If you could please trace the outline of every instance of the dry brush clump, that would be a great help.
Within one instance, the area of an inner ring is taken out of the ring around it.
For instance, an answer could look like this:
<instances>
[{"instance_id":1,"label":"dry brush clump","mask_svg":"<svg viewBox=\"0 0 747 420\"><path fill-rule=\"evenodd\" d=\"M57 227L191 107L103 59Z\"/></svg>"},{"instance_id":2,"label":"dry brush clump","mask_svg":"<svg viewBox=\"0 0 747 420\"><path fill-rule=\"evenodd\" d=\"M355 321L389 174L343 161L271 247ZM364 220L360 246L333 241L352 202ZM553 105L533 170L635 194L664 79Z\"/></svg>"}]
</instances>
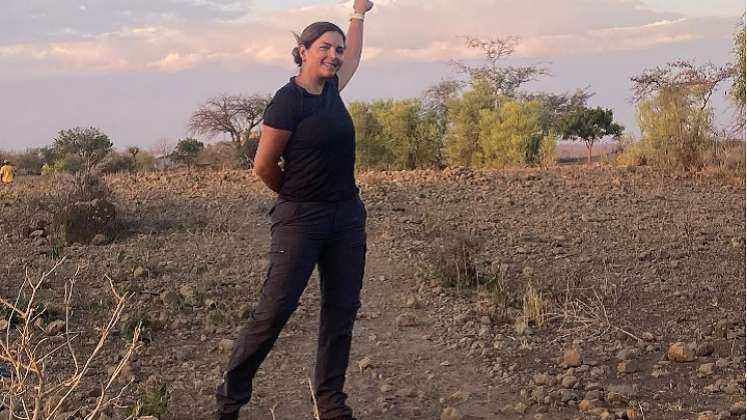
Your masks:
<instances>
[{"instance_id":1,"label":"dry brush clump","mask_svg":"<svg viewBox=\"0 0 747 420\"><path fill-rule=\"evenodd\" d=\"M109 279L113 300L112 308L105 323L97 327L93 347L83 349L82 338L86 331L76 331L71 321L77 272L65 282L63 299L64 315L62 319L46 323L42 321L45 313L45 306L41 301L41 289L49 287L49 278L67 259L61 258L52 268L42 274L38 280L32 279L27 272L15 298L0 297L0 304L9 314L7 318L0 321L3 335L0 340L0 412L7 410L7 420L49 420L73 418L95 420L104 412L119 407L131 383L122 381L122 373L137 349L140 329L136 328L131 340L125 343L123 352L116 357L111 358L121 346L111 343L112 334L124 312L131 295L119 293ZM118 360L106 369L102 369L107 360Z\"/></svg>"}]
</instances>

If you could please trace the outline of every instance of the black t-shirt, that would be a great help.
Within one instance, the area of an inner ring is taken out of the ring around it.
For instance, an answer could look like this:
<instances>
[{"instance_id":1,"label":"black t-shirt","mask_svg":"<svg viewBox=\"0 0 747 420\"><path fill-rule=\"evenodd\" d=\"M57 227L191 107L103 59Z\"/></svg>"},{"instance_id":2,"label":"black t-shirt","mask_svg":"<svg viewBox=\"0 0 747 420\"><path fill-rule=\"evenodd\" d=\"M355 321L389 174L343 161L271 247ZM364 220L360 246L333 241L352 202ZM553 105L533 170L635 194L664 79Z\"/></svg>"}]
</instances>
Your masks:
<instances>
[{"instance_id":1,"label":"black t-shirt","mask_svg":"<svg viewBox=\"0 0 747 420\"><path fill-rule=\"evenodd\" d=\"M337 74L325 82L322 93L318 95L311 94L296 83L293 76L287 84L277 91L264 113L264 124L273 128L293 131L282 155L284 159L284 175L279 194L281 198L291 201L314 201L335 202L354 198L358 192L354 177L355 155L355 133L352 120L339 94Z\"/></svg>"}]
</instances>

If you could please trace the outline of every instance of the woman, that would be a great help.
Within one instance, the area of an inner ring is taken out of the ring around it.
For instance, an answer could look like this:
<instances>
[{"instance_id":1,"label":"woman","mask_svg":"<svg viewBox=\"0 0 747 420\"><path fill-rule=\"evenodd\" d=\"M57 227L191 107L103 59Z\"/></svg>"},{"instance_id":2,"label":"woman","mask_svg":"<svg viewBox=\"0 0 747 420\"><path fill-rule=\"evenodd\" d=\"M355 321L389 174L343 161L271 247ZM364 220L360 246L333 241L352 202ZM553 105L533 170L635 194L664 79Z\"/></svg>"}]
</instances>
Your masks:
<instances>
[{"instance_id":1,"label":"woman","mask_svg":"<svg viewBox=\"0 0 747 420\"><path fill-rule=\"evenodd\" d=\"M365 208L359 197L354 177L355 143L353 122L338 94L350 80L359 64L362 47L364 14L374 6L370 0L355 0L347 37L336 25L326 22L313 23L298 36L298 45L293 51L294 60L300 68L299 73L277 92L265 111L261 138L255 160L255 173L269 188L278 193L278 198L270 213L272 222L269 271L251 318L240 334L229 361L223 383L216 390L219 420L238 419L239 408L250 401L253 376L271 349L281 330L296 307L315 265L320 273L321 311L314 383L316 399L321 419L354 420L343 391L354 322L359 305L366 251ZM284 161L282 170L277 164L282 155Z\"/></svg>"}]
</instances>

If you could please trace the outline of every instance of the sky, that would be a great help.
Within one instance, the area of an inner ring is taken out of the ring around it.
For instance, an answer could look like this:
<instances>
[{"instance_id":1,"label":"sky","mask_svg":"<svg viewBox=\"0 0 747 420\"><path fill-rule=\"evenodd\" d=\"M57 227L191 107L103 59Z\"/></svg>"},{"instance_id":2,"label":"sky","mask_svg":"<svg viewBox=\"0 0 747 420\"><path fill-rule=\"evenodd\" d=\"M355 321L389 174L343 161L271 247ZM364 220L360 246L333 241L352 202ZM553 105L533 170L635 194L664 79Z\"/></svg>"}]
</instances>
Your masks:
<instances>
[{"instance_id":1,"label":"sky","mask_svg":"<svg viewBox=\"0 0 747 420\"><path fill-rule=\"evenodd\" d=\"M131 145L157 149L186 136L189 115L206 99L221 94L272 94L297 71L289 53L294 44L292 33L317 20L333 21L345 29L353 6L351 1L321 0L5 0L0 18L0 149L18 150L49 144L60 130L80 126L95 126L107 133L119 150ZM746 6L743 0L378 0L366 19L362 64L342 96L345 101L417 97L429 86L441 80L462 77L450 63L453 59L479 64L479 51L465 47L464 36L486 39L509 36L520 39L510 63L542 64L552 74L526 86L527 91L565 92L584 87L595 94L589 104L613 109L617 120L631 133L637 133L630 77L648 68L681 58L724 65L732 60L732 35ZM723 85L715 97L716 110L722 120L728 115Z\"/></svg>"}]
</instances>

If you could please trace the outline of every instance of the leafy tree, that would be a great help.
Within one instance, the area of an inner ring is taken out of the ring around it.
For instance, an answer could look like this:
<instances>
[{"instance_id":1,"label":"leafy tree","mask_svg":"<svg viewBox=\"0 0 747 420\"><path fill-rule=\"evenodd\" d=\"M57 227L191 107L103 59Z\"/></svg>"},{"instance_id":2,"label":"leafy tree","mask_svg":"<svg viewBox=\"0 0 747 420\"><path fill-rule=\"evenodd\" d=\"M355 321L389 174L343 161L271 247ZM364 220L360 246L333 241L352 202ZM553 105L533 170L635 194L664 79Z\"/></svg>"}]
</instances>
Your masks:
<instances>
[{"instance_id":1,"label":"leafy tree","mask_svg":"<svg viewBox=\"0 0 747 420\"><path fill-rule=\"evenodd\" d=\"M603 138L609 136L619 137L622 133L623 127L614 122L612 110L599 107L593 108L582 107L565 116L561 122L560 126L562 139L577 141L583 141L587 149L587 164L591 164L592 150L594 143Z\"/></svg>"},{"instance_id":2,"label":"leafy tree","mask_svg":"<svg viewBox=\"0 0 747 420\"><path fill-rule=\"evenodd\" d=\"M436 134L437 129L433 114L424 112L420 101L416 99L407 99L396 101L387 101L378 104L376 117L382 128L382 136L387 140L394 159L394 164L397 168L406 169L412 169L424 167L433 167L438 165L440 145L437 141Z\"/></svg>"},{"instance_id":3,"label":"leafy tree","mask_svg":"<svg viewBox=\"0 0 747 420\"><path fill-rule=\"evenodd\" d=\"M451 166L472 166L475 162L476 154L479 150L479 143L481 111L495 109L494 97L489 86L486 82L479 82L463 94L461 98L455 99L448 103L449 122L444 141L443 153L447 164Z\"/></svg>"},{"instance_id":4,"label":"leafy tree","mask_svg":"<svg viewBox=\"0 0 747 420\"><path fill-rule=\"evenodd\" d=\"M179 141L170 155L170 158L176 162L186 164L190 171L192 166L196 162L199 154L205 147L203 143L193 138L186 138Z\"/></svg>"},{"instance_id":5,"label":"leafy tree","mask_svg":"<svg viewBox=\"0 0 747 420\"><path fill-rule=\"evenodd\" d=\"M701 150L715 137L710 100L718 85L730 77L732 73L730 66L719 67L711 63L707 63L697 66L688 61L680 60L669 63L665 66L647 70L631 79L633 83L634 98L638 103L638 120L644 139L655 152L659 154L654 160L670 165L680 166L686 170L702 168Z\"/></svg>"},{"instance_id":6,"label":"leafy tree","mask_svg":"<svg viewBox=\"0 0 747 420\"><path fill-rule=\"evenodd\" d=\"M64 163L63 167L73 172L81 172L85 174L90 174L94 169L112 149L112 143L108 136L97 128L93 127L84 128L76 127L76 128L65 130L61 130L53 140L53 148L58 161L60 160Z\"/></svg>"},{"instance_id":7,"label":"leafy tree","mask_svg":"<svg viewBox=\"0 0 747 420\"><path fill-rule=\"evenodd\" d=\"M708 109L703 109L686 89L677 89L671 88L662 90L652 97L641 101L638 105L637 111L638 123L641 131L644 148L653 154L645 159L670 167L681 167L686 170L702 168L701 152L708 147L708 138L703 135L711 130L712 112Z\"/></svg>"},{"instance_id":8,"label":"leafy tree","mask_svg":"<svg viewBox=\"0 0 747 420\"><path fill-rule=\"evenodd\" d=\"M376 104L371 104L360 101L351 103L348 108L354 123L356 135L356 166L369 169L384 168L392 164L394 159L392 152L383 135L383 128L376 116L375 109L385 106L383 102Z\"/></svg>"},{"instance_id":9,"label":"leafy tree","mask_svg":"<svg viewBox=\"0 0 747 420\"><path fill-rule=\"evenodd\" d=\"M508 100L501 103L500 107L494 110L488 109L482 110L480 114L479 130L479 150L476 161L478 166L492 168L501 168L507 166L540 164L542 159L541 153L543 142L554 142L554 136L545 136L542 128L542 104L538 101Z\"/></svg>"}]
</instances>

